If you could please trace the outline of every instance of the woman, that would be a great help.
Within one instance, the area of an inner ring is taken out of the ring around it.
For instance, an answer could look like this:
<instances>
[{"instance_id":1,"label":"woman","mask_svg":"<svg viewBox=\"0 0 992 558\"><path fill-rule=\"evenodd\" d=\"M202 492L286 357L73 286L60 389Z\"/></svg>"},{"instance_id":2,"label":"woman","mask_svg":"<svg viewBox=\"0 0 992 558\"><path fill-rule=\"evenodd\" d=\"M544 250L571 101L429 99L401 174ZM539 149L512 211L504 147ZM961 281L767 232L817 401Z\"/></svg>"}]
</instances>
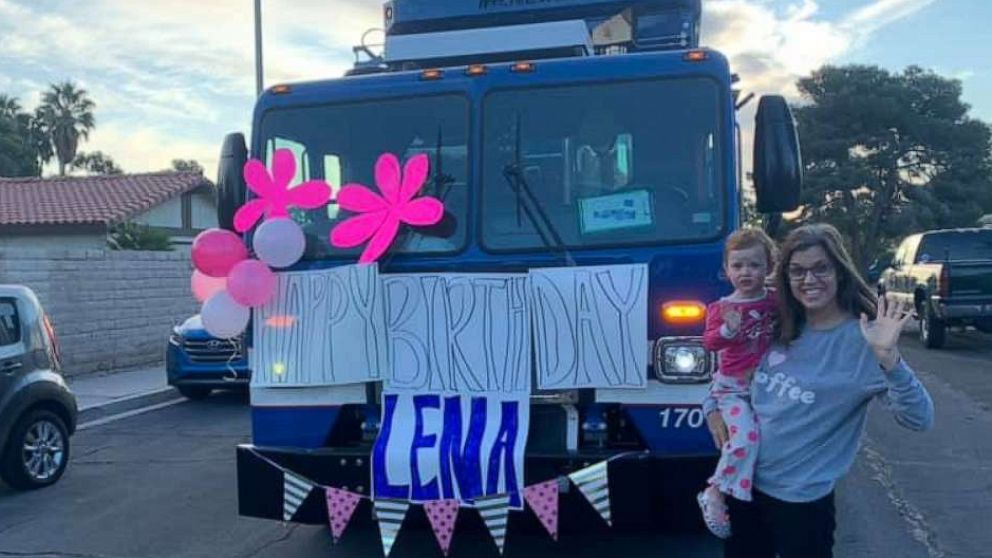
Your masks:
<instances>
[{"instance_id":1,"label":"woman","mask_svg":"<svg viewBox=\"0 0 992 558\"><path fill-rule=\"evenodd\" d=\"M856 271L837 230L830 225L810 225L795 230L784 240L776 281L781 312L777 340L760 363L753 380L752 399L758 430L754 433L759 444L752 503L727 498L732 535L724 544L724 558L808 558L832 556L835 526L833 493L836 482L846 474L855 459L870 400L882 399L900 425L915 430L927 430L933 423L933 403L928 393L899 354L897 344L902 327L909 318L910 306L877 299ZM708 424L718 446L722 447L728 433L713 400L704 403Z\"/></svg>"}]
</instances>

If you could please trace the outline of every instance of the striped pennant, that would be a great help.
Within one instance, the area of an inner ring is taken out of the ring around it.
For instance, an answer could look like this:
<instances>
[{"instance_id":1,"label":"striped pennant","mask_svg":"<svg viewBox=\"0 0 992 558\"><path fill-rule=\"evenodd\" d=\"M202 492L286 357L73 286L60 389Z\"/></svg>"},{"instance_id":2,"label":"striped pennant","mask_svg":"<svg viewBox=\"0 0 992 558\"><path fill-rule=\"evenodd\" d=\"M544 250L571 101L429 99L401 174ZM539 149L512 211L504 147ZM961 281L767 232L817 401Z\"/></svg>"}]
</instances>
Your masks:
<instances>
[{"instance_id":1,"label":"striped pennant","mask_svg":"<svg viewBox=\"0 0 992 558\"><path fill-rule=\"evenodd\" d=\"M612 526L607 471L607 462L603 461L570 474L569 477L590 503L608 524Z\"/></svg>"},{"instance_id":2,"label":"striped pennant","mask_svg":"<svg viewBox=\"0 0 992 558\"><path fill-rule=\"evenodd\" d=\"M510 494L503 494L477 499L475 501L474 506L478 511L495 542L501 556L503 553L504 549L509 509Z\"/></svg>"},{"instance_id":3,"label":"striped pennant","mask_svg":"<svg viewBox=\"0 0 992 558\"><path fill-rule=\"evenodd\" d=\"M378 523L385 556L388 557L395 541L409 507L409 502L402 500L383 499L374 501L374 510Z\"/></svg>"},{"instance_id":4,"label":"striped pennant","mask_svg":"<svg viewBox=\"0 0 992 558\"><path fill-rule=\"evenodd\" d=\"M284 521L290 521L302 503L307 497L314 486L305 479L287 471L284 471L284 493L283 516Z\"/></svg>"}]
</instances>

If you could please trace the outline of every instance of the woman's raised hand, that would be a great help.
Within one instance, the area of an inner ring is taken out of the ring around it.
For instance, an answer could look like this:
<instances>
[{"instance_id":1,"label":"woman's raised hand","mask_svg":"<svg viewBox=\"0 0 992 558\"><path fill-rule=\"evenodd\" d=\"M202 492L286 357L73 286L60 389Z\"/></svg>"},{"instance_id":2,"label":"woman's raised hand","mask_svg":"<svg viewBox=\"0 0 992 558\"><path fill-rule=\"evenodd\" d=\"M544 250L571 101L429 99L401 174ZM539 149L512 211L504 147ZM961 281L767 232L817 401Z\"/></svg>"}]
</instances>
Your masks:
<instances>
[{"instance_id":1,"label":"woman's raised hand","mask_svg":"<svg viewBox=\"0 0 992 558\"><path fill-rule=\"evenodd\" d=\"M866 314L862 313L860 317L860 327L866 342L870 345L883 368L889 370L898 363L900 356L897 348L897 344L903 327L912 315L912 303L894 301L885 296L879 296L875 321L869 321Z\"/></svg>"}]
</instances>

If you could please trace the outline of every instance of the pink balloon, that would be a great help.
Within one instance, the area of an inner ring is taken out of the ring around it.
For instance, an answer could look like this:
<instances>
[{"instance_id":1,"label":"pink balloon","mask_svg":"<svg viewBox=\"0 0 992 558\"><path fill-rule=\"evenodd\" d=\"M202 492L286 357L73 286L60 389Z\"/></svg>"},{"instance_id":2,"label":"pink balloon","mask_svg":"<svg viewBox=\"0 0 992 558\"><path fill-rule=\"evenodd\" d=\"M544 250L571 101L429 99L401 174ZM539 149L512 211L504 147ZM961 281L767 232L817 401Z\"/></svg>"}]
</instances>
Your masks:
<instances>
[{"instance_id":1,"label":"pink balloon","mask_svg":"<svg viewBox=\"0 0 992 558\"><path fill-rule=\"evenodd\" d=\"M214 277L209 276L195 269L191 278L191 289L196 300L202 303L218 292L225 290L227 283L227 279Z\"/></svg>"},{"instance_id":2,"label":"pink balloon","mask_svg":"<svg viewBox=\"0 0 992 558\"><path fill-rule=\"evenodd\" d=\"M234 301L244 306L255 307L266 304L274 295L276 286L276 276L265 263L252 259L237 263L231 270L227 280L227 289Z\"/></svg>"},{"instance_id":3,"label":"pink balloon","mask_svg":"<svg viewBox=\"0 0 992 558\"><path fill-rule=\"evenodd\" d=\"M210 277L226 277L234 265L244 260L248 257L247 249L239 236L231 231L215 228L202 231L193 242L191 255L195 268Z\"/></svg>"}]
</instances>

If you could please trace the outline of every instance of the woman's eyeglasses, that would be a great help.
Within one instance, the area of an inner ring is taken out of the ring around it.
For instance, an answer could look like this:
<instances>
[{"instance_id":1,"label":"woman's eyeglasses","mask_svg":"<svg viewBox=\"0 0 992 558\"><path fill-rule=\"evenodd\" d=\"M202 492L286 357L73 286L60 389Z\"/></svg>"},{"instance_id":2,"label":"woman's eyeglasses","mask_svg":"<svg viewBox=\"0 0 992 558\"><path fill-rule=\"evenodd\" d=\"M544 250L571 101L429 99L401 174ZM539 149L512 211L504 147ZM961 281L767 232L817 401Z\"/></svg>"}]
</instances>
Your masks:
<instances>
[{"instance_id":1,"label":"woman's eyeglasses","mask_svg":"<svg viewBox=\"0 0 992 558\"><path fill-rule=\"evenodd\" d=\"M821 263L809 268L789 265L787 272L789 280L793 282L802 282L806 277L808 273L817 279L826 279L834 275L835 270L833 266L825 263Z\"/></svg>"}]
</instances>

